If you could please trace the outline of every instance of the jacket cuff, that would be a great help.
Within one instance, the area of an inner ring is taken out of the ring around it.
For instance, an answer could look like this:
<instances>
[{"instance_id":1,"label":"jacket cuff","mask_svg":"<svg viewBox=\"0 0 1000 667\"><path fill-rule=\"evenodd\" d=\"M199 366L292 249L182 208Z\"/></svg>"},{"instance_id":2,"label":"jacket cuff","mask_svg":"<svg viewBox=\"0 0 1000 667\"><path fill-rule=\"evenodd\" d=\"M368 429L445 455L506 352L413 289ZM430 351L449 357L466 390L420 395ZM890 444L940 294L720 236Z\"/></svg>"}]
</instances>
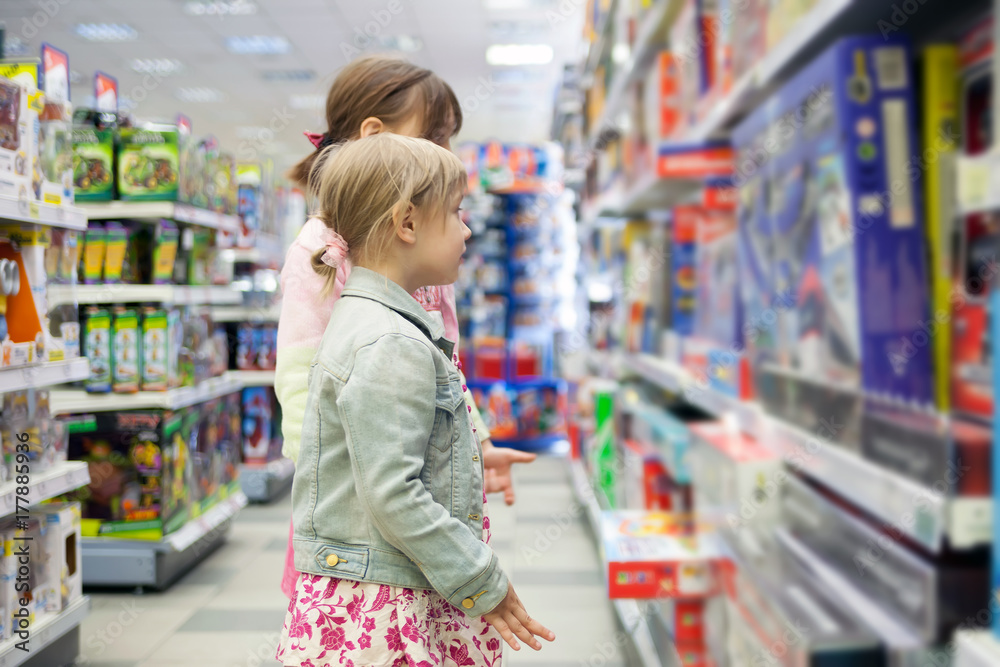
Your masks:
<instances>
[{"instance_id":1,"label":"jacket cuff","mask_svg":"<svg viewBox=\"0 0 1000 667\"><path fill-rule=\"evenodd\" d=\"M461 587L448 598L449 602L471 617L479 617L495 609L507 595L509 582L494 553L489 566L478 576Z\"/></svg>"}]
</instances>

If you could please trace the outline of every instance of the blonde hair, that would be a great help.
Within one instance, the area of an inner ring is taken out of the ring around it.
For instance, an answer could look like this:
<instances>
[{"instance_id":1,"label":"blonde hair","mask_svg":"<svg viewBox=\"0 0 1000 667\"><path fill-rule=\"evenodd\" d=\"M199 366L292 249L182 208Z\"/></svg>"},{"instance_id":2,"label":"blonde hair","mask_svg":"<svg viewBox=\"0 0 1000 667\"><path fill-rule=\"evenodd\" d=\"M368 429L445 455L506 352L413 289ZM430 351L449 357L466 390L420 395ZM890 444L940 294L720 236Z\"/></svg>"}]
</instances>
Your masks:
<instances>
[{"instance_id":1,"label":"blonde hair","mask_svg":"<svg viewBox=\"0 0 1000 667\"><path fill-rule=\"evenodd\" d=\"M392 241L393 233L410 204L434 214L442 213L450 198L464 191L467 181L466 171L460 159L449 151L425 139L407 137L386 132L325 149L316 172L319 211L315 214L329 228L342 236L348 245L348 256L353 263L369 263L382 259ZM327 279L322 295L327 295L334 285L337 270L323 262L324 247L313 255L312 264L314 271Z\"/></svg>"}]
</instances>

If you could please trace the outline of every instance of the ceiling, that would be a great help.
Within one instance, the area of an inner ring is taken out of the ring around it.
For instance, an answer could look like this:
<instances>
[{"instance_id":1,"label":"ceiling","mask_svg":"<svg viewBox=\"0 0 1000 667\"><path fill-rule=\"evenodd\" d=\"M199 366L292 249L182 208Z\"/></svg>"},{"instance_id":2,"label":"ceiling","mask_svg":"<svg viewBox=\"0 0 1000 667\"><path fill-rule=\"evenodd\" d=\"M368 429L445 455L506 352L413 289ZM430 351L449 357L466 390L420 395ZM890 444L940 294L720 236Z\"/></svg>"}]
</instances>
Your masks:
<instances>
[{"instance_id":1,"label":"ceiling","mask_svg":"<svg viewBox=\"0 0 1000 667\"><path fill-rule=\"evenodd\" d=\"M380 15L386 25L378 27L378 38L395 38L404 45L418 39L419 49L404 55L417 64L433 69L452 85L461 101L466 121L459 140L544 141L549 135L553 102L564 64L579 61L585 0L235 0L255 7L249 15L198 15L190 13L187 0L1 0L0 18L6 25L8 51L36 56L43 41L69 52L74 81L71 94L76 107L93 104L93 72L100 70L119 79L119 93L138 120L173 121L180 111L191 118L195 135L215 134L224 148L247 160L252 155L271 155L284 167L308 152L302 132L325 130L317 107L338 70L357 54L350 49L365 42L350 40ZM490 67L485 56L487 46L496 43L549 44L556 55L549 65ZM236 55L226 49L226 38L255 35L285 37L291 46L281 55ZM125 23L136 31L136 39L112 43L87 41L74 32L79 23ZM183 65L179 73L156 79L132 71L132 59L175 59ZM177 91L181 88L206 88L222 94L219 101L181 101ZM304 70L307 80L274 81L275 73ZM357 50L366 55L383 49L382 44Z\"/></svg>"}]
</instances>

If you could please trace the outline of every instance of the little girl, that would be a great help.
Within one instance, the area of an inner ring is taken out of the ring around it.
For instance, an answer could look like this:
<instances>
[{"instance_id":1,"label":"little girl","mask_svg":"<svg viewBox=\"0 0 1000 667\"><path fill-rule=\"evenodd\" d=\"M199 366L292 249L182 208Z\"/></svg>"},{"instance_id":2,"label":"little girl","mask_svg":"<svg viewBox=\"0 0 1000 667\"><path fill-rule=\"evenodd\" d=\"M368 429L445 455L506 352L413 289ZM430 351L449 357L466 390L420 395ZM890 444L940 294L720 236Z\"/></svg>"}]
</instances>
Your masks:
<instances>
[{"instance_id":1,"label":"little girl","mask_svg":"<svg viewBox=\"0 0 1000 667\"><path fill-rule=\"evenodd\" d=\"M325 133L308 135L315 149L295 167L291 176L313 194L318 190L316 160L326 146L385 132L427 138L446 148L462 124L462 112L456 96L448 84L431 71L398 58L379 55L355 59L340 71L327 93ZM341 264L331 289L310 267L311 257L324 246L323 235L326 228L320 219L310 218L288 251L281 276L282 306L279 323L275 391L282 407L283 454L296 463L307 395L307 379L309 367L351 267L349 260ZM468 391L465 396L484 451L488 493L503 492L508 506L514 502L511 464L531 462L535 455L492 446L487 428ZM458 346L458 325L453 284L420 288L414 296L445 328L446 337ZM281 584L283 591L291 598L298 574L293 565L291 527L286 562Z\"/></svg>"},{"instance_id":2,"label":"little girl","mask_svg":"<svg viewBox=\"0 0 1000 667\"><path fill-rule=\"evenodd\" d=\"M325 247L313 257L313 268L331 283L346 256L354 264L309 371L309 390L292 495L295 567L301 572L276 655L285 666L418 667L447 664L497 666L503 656L497 632L516 651L519 638L537 651L541 646L535 636L554 641L554 634L528 616L487 542L482 522L485 502L482 454L470 420L460 376L442 326L410 295L422 286L454 283L470 232L458 215L467 176L458 157L428 141L383 133L326 150L319 165L319 217L326 224Z\"/></svg>"}]
</instances>

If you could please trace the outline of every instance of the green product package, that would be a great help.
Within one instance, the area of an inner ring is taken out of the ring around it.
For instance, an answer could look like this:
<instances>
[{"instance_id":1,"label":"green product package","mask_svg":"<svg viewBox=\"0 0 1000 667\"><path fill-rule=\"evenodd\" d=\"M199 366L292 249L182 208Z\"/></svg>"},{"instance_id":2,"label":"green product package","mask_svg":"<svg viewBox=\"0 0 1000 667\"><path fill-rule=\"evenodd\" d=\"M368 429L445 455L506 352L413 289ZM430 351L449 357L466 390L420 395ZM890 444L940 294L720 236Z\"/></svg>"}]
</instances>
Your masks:
<instances>
[{"instance_id":1,"label":"green product package","mask_svg":"<svg viewBox=\"0 0 1000 667\"><path fill-rule=\"evenodd\" d=\"M75 127L72 131L73 152L72 157L72 177L74 188L74 198L76 202L97 201L111 201L114 197L114 137L113 132L82 127Z\"/></svg>"},{"instance_id":2,"label":"green product package","mask_svg":"<svg viewBox=\"0 0 1000 667\"><path fill-rule=\"evenodd\" d=\"M117 159L117 181L119 198L123 200L164 201L176 201L178 194L179 171L178 152L178 137L176 129L159 129L126 128L119 130L119 141Z\"/></svg>"},{"instance_id":3,"label":"green product package","mask_svg":"<svg viewBox=\"0 0 1000 667\"><path fill-rule=\"evenodd\" d=\"M119 222L115 221L110 221L105 224L106 234L106 242L103 278L105 283L114 284L123 282L123 272L126 266L125 262L129 241L129 229Z\"/></svg>"},{"instance_id":4,"label":"green product package","mask_svg":"<svg viewBox=\"0 0 1000 667\"><path fill-rule=\"evenodd\" d=\"M112 390L119 393L132 393L139 390L140 378L140 338L138 313L135 309L115 308L112 327L114 334L113 347Z\"/></svg>"},{"instance_id":5,"label":"green product package","mask_svg":"<svg viewBox=\"0 0 1000 667\"><path fill-rule=\"evenodd\" d=\"M599 491L605 498L610 509L616 509L618 505L618 461L613 414L615 389L610 389L595 391L595 445L593 449L595 459L593 463L596 477L596 484Z\"/></svg>"},{"instance_id":6,"label":"green product package","mask_svg":"<svg viewBox=\"0 0 1000 667\"><path fill-rule=\"evenodd\" d=\"M90 364L90 375L85 381L85 387L88 392L99 393L106 393L111 391L111 376L112 372L111 349L111 315L107 310L95 307L87 308L84 330L85 354Z\"/></svg>"},{"instance_id":7,"label":"green product package","mask_svg":"<svg viewBox=\"0 0 1000 667\"><path fill-rule=\"evenodd\" d=\"M142 323L142 350L141 389L145 391L162 391L168 388L168 377L170 348L169 343L168 311L155 308L147 308L144 312Z\"/></svg>"}]
</instances>

